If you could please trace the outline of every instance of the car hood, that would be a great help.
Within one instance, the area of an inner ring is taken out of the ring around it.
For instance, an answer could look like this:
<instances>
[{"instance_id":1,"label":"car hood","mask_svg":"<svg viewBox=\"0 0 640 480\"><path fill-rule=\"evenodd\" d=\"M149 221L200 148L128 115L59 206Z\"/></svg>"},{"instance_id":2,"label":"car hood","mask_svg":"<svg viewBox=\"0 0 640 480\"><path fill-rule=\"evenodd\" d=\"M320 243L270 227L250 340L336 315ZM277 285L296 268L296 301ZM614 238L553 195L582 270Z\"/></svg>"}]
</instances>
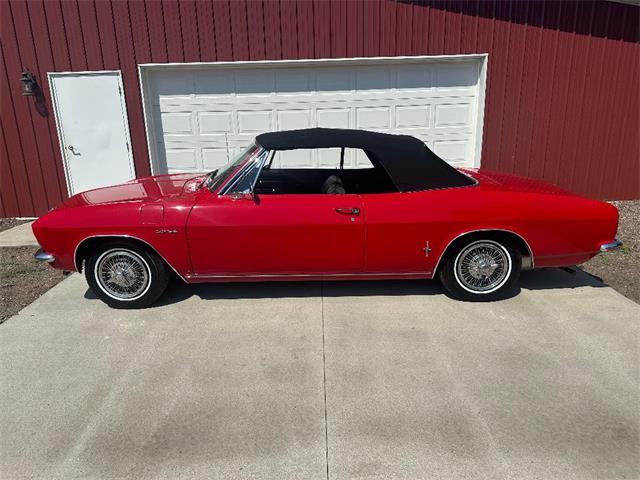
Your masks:
<instances>
[{"instance_id":1,"label":"car hood","mask_svg":"<svg viewBox=\"0 0 640 480\"><path fill-rule=\"evenodd\" d=\"M198 190L206 174L182 173L151 176L135 179L123 184L105 187L86 191L75 195L64 202L65 206L69 207L104 204L122 202L145 201L154 201L171 197L176 197Z\"/></svg>"},{"instance_id":2,"label":"car hood","mask_svg":"<svg viewBox=\"0 0 640 480\"><path fill-rule=\"evenodd\" d=\"M482 169L460 169L460 170L476 179L482 186L496 189L530 193L571 196L575 196L576 194L551 184L541 181L501 172L490 171Z\"/></svg>"}]
</instances>

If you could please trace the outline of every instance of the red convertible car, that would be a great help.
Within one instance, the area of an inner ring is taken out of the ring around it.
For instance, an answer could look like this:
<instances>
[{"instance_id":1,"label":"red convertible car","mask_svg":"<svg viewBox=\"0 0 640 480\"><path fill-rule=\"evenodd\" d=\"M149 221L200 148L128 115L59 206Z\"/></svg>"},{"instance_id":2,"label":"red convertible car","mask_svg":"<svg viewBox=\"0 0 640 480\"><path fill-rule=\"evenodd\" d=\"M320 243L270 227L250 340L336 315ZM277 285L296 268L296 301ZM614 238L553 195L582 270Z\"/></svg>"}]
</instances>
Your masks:
<instances>
[{"instance_id":1,"label":"red convertible car","mask_svg":"<svg viewBox=\"0 0 640 480\"><path fill-rule=\"evenodd\" d=\"M156 301L165 289L172 271L187 283L206 282L342 279L440 279L451 296L465 300L492 300L504 297L514 288L522 269L567 266L582 263L602 251L614 249L622 245L615 239L618 217L616 208L606 203L590 200L541 182L501 173L453 168L434 154L423 142L413 137L354 130L316 128L262 134L227 167L204 174L170 174L137 179L124 184L79 193L37 220L32 226L41 248L35 257L61 269L83 272L93 293L112 307L126 308L145 307Z\"/></svg>"}]
</instances>

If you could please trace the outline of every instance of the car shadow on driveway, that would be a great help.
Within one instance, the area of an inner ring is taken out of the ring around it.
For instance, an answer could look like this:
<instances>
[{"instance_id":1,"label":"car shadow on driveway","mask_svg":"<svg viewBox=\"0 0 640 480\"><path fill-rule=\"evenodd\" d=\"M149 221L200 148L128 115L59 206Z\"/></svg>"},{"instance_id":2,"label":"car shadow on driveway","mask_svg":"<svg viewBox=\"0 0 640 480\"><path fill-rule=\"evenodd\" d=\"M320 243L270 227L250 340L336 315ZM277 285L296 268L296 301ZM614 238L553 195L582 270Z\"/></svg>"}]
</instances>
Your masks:
<instances>
[{"instance_id":1,"label":"car shadow on driveway","mask_svg":"<svg viewBox=\"0 0 640 480\"><path fill-rule=\"evenodd\" d=\"M570 289L582 287L587 287L602 288L608 286L599 278L585 272L578 267L569 267L565 268L548 268L537 270L521 272L519 283L519 287L529 290L566 289Z\"/></svg>"},{"instance_id":2,"label":"car shadow on driveway","mask_svg":"<svg viewBox=\"0 0 640 480\"><path fill-rule=\"evenodd\" d=\"M193 296L206 300L231 299L297 298L325 296L330 297L421 296L446 295L445 291L441 284L435 280L326 281L298 282L255 282L186 284L176 278L170 282L167 290L154 306L158 307L181 302ZM511 298L520 294L521 289L532 290L571 289L582 287L602 288L606 286L601 280L584 272L578 268L564 269L551 268L522 272L518 287L506 298ZM98 299L88 288L84 298L91 299Z\"/></svg>"}]
</instances>

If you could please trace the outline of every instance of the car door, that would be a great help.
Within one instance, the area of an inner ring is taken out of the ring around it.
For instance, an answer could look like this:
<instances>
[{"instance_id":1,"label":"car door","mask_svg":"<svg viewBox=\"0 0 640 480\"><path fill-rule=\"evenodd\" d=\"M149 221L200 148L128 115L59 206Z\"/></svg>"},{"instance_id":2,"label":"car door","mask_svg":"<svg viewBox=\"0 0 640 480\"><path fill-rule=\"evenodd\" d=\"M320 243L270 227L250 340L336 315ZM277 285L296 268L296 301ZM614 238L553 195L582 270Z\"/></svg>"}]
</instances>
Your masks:
<instances>
[{"instance_id":1,"label":"car door","mask_svg":"<svg viewBox=\"0 0 640 480\"><path fill-rule=\"evenodd\" d=\"M437 259L431 253L432 241L440 236L441 226L430 220L428 196L429 192L399 192L395 193L366 194L362 195L363 209L365 213L367 242L365 268L368 273L397 273L401 274L414 273L431 273Z\"/></svg>"},{"instance_id":2,"label":"car door","mask_svg":"<svg viewBox=\"0 0 640 480\"><path fill-rule=\"evenodd\" d=\"M204 193L191 212L187 227L193 271L200 277L260 275L310 275L352 273L361 273L364 268L364 225L360 195L305 194L283 195L216 195L209 192Z\"/></svg>"}]
</instances>

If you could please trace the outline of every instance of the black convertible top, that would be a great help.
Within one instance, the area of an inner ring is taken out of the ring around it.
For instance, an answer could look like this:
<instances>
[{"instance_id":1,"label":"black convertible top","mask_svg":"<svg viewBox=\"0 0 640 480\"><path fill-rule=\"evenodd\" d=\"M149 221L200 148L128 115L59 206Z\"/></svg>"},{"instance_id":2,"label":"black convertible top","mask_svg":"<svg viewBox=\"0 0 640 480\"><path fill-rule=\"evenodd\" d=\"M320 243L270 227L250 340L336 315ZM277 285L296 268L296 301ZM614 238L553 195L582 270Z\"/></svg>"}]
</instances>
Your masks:
<instances>
[{"instance_id":1,"label":"black convertible top","mask_svg":"<svg viewBox=\"0 0 640 480\"><path fill-rule=\"evenodd\" d=\"M256 137L256 143L267 150L290 150L310 148L358 148L365 151L373 165L381 167L388 173L398 190L404 192L430 189L455 187L471 185L474 181L445 162L434 153L420 140L412 136L390 134L361 130L349 129L310 128L304 129L265 133Z\"/></svg>"}]
</instances>

